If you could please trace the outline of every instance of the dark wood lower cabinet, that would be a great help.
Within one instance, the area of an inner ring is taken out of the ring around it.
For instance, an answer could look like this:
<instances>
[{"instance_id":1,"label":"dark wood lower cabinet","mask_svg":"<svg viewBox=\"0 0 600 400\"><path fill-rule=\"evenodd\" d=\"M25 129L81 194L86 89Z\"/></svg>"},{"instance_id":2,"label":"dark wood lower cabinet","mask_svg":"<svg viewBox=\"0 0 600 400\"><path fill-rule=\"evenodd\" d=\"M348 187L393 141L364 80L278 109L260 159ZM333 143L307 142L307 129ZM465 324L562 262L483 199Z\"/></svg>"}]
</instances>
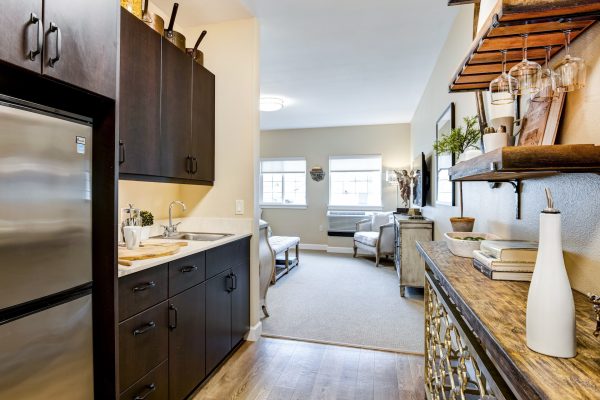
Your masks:
<instances>
[{"instance_id":1,"label":"dark wood lower cabinet","mask_svg":"<svg viewBox=\"0 0 600 400\"><path fill-rule=\"evenodd\" d=\"M203 282L177 295L169 300L170 325L169 342L169 400L183 400L205 377L205 302L206 286Z\"/></svg>"},{"instance_id":2,"label":"dark wood lower cabinet","mask_svg":"<svg viewBox=\"0 0 600 400\"><path fill-rule=\"evenodd\" d=\"M249 297L249 273L250 238L244 238L237 241L123 277L119 281L120 304L119 349L120 399L173 400L185 400L244 338L249 329L250 322Z\"/></svg>"},{"instance_id":3,"label":"dark wood lower cabinet","mask_svg":"<svg viewBox=\"0 0 600 400\"><path fill-rule=\"evenodd\" d=\"M232 314L231 319L232 323L231 330L231 348L235 347L239 342L243 340L245 335L250 330L250 308L249 304L250 292L250 288L249 284L250 278L249 264L245 263L232 268L232 272L234 280L234 289L231 293L232 301Z\"/></svg>"},{"instance_id":4,"label":"dark wood lower cabinet","mask_svg":"<svg viewBox=\"0 0 600 400\"><path fill-rule=\"evenodd\" d=\"M229 269L206 281L206 369L209 374L229 352L231 349L231 330L232 324L231 291L232 285L231 270Z\"/></svg>"},{"instance_id":5,"label":"dark wood lower cabinet","mask_svg":"<svg viewBox=\"0 0 600 400\"><path fill-rule=\"evenodd\" d=\"M119 337L120 387L121 391L127 389L146 374L150 370L168 358L168 305L165 301L119 324Z\"/></svg>"},{"instance_id":6,"label":"dark wood lower cabinet","mask_svg":"<svg viewBox=\"0 0 600 400\"><path fill-rule=\"evenodd\" d=\"M141 399L146 400L166 400L168 396L169 385L168 370L168 362L166 360L161 364L152 370L120 396L120 400L137 400Z\"/></svg>"}]
</instances>

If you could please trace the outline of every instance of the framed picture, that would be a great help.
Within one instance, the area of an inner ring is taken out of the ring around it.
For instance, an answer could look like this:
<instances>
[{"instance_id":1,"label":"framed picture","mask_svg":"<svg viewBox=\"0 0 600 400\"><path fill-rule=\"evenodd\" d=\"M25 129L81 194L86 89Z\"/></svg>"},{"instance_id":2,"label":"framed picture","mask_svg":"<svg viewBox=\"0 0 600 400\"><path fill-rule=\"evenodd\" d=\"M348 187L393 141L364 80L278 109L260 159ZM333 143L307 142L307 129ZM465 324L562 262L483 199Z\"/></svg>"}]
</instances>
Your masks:
<instances>
[{"instance_id":1,"label":"framed picture","mask_svg":"<svg viewBox=\"0 0 600 400\"><path fill-rule=\"evenodd\" d=\"M454 183L449 180L449 170L455 163L455 159L453 154L436 154L436 170L436 186L435 205L455 206ZM436 123L436 142L444 135L448 135L451 130L455 128L455 110L454 103L451 103L442 114Z\"/></svg>"},{"instance_id":2,"label":"framed picture","mask_svg":"<svg viewBox=\"0 0 600 400\"><path fill-rule=\"evenodd\" d=\"M564 107L565 93L560 93L550 101L529 102L529 106L523 120L518 142L518 146L529 146L550 145L554 144L563 108Z\"/></svg>"}]
</instances>

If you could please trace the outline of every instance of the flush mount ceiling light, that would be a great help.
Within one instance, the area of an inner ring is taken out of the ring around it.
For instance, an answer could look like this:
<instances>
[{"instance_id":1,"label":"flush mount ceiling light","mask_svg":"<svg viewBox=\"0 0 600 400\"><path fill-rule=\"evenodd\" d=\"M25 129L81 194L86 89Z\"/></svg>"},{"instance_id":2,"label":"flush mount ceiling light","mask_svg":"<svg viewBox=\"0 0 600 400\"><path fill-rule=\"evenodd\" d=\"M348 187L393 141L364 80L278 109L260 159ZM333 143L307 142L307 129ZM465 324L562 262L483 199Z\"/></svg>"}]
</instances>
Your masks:
<instances>
[{"instance_id":1,"label":"flush mount ceiling light","mask_svg":"<svg viewBox=\"0 0 600 400\"><path fill-rule=\"evenodd\" d=\"M260 100L260 111L269 112L277 111L281 110L284 106L284 100L280 98L274 97L261 97Z\"/></svg>"}]
</instances>

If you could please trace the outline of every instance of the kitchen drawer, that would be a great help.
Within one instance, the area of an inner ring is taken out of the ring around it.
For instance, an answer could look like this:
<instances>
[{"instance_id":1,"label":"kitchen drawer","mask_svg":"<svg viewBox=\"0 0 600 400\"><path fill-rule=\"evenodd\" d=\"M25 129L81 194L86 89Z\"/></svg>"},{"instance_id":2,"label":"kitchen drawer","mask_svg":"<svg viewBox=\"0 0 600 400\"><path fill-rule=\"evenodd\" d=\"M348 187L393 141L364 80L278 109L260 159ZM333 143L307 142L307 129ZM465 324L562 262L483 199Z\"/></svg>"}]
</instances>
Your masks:
<instances>
[{"instance_id":1,"label":"kitchen drawer","mask_svg":"<svg viewBox=\"0 0 600 400\"><path fill-rule=\"evenodd\" d=\"M169 296L171 297L204 281L205 279L205 252L202 252L173 261L169 263Z\"/></svg>"},{"instance_id":2,"label":"kitchen drawer","mask_svg":"<svg viewBox=\"0 0 600 400\"><path fill-rule=\"evenodd\" d=\"M247 237L234 242L230 243L211 249L206 252L206 280L226 270L233 267L245 263L249 258L249 241Z\"/></svg>"},{"instance_id":3,"label":"kitchen drawer","mask_svg":"<svg viewBox=\"0 0 600 400\"><path fill-rule=\"evenodd\" d=\"M161 364L152 370L138 381L125 392L120 395L120 400L133 400L137 399L152 400L164 400L168 398L168 361L165 361Z\"/></svg>"},{"instance_id":4,"label":"kitchen drawer","mask_svg":"<svg viewBox=\"0 0 600 400\"><path fill-rule=\"evenodd\" d=\"M167 299L168 291L168 264L158 266L123 277L119 279L119 320L122 321L134 315Z\"/></svg>"},{"instance_id":5,"label":"kitchen drawer","mask_svg":"<svg viewBox=\"0 0 600 400\"><path fill-rule=\"evenodd\" d=\"M122 391L128 388L155 367L168 358L168 302L165 301L119 324L119 344L120 390Z\"/></svg>"}]
</instances>

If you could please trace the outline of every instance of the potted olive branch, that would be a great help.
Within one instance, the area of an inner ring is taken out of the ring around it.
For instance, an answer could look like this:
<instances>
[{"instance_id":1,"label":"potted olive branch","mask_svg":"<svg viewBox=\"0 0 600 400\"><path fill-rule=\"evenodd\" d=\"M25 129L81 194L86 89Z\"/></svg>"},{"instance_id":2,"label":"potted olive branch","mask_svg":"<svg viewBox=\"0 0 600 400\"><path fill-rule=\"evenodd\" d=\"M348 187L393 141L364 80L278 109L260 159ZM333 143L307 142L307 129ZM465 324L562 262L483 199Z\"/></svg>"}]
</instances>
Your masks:
<instances>
[{"instance_id":1,"label":"potted olive branch","mask_svg":"<svg viewBox=\"0 0 600 400\"><path fill-rule=\"evenodd\" d=\"M464 117L465 129L461 127L452 129L450 133L442 136L439 140L434 143L433 148L436 153L441 154L453 154L461 162L465 157L464 153L470 148L480 148L476 145L480 142L481 133L479 129L476 116ZM459 182L460 217L454 217L449 219L455 232L472 232L475 219L470 217L464 217L463 198L463 193L462 182Z\"/></svg>"},{"instance_id":2,"label":"potted olive branch","mask_svg":"<svg viewBox=\"0 0 600 400\"><path fill-rule=\"evenodd\" d=\"M152 213L150 211L142 210L140 213L141 220L142 224L142 227L141 240L148 240L150 236L151 231L151 227L154 223L154 217Z\"/></svg>"}]
</instances>

